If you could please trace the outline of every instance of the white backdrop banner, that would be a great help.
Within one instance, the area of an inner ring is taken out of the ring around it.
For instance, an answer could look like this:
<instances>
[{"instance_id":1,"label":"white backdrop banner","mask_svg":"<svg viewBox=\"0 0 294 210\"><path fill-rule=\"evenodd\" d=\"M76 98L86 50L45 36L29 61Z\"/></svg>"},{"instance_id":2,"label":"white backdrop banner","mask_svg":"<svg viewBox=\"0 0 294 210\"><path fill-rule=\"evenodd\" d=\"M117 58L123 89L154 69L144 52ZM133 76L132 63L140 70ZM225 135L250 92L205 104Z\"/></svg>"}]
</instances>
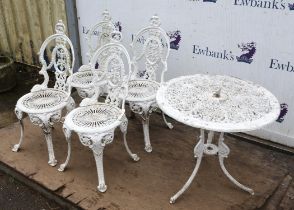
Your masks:
<instances>
[{"instance_id":1,"label":"white backdrop banner","mask_svg":"<svg viewBox=\"0 0 294 210\"><path fill-rule=\"evenodd\" d=\"M166 80L183 75L202 73L231 75L246 80L250 80L263 86L276 95L281 104L281 114L276 122L258 131L250 133L256 136L294 147L294 91L292 92L294 85L294 0L147 0L98 0L77 0L77 7L82 55L84 65L88 60L86 54L88 49L85 39L86 34L91 26L100 21L103 10L108 9L116 25L122 32L124 45L129 49L134 34L143 27L147 26L152 15L156 14L161 18L162 28L166 30L171 40L171 50L168 62L168 71L166 75Z\"/></svg>"}]
</instances>

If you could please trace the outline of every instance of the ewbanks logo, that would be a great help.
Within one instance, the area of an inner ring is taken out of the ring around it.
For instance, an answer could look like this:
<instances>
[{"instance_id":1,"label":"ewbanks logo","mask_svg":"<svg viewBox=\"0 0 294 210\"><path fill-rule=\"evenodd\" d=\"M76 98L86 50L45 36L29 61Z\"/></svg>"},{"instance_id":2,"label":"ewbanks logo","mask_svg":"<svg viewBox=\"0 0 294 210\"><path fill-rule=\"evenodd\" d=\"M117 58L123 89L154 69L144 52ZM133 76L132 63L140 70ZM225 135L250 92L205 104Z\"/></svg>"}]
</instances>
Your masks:
<instances>
[{"instance_id":1,"label":"ewbanks logo","mask_svg":"<svg viewBox=\"0 0 294 210\"><path fill-rule=\"evenodd\" d=\"M216 3L218 1L216 0L203 0L203 2L209 2Z\"/></svg>"},{"instance_id":2,"label":"ewbanks logo","mask_svg":"<svg viewBox=\"0 0 294 210\"><path fill-rule=\"evenodd\" d=\"M208 2L215 3L218 1L216 0L203 0L203 2ZM199 2L202 0L188 0L191 2Z\"/></svg>"},{"instance_id":3,"label":"ewbanks logo","mask_svg":"<svg viewBox=\"0 0 294 210\"><path fill-rule=\"evenodd\" d=\"M287 5L284 1L285 0L234 0L234 5L241 6L256 8L270 9L277 10L285 10Z\"/></svg>"},{"instance_id":4,"label":"ewbanks logo","mask_svg":"<svg viewBox=\"0 0 294 210\"><path fill-rule=\"evenodd\" d=\"M179 45L181 40L181 32L178 30L174 31L167 32L168 37L169 35L170 41L170 48L173 49L177 50L179 49Z\"/></svg>"},{"instance_id":5,"label":"ewbanks logo","mask_svg":"<svg viewBox=\"0 0 294 210\"><path fill-rule=\"evenodd\" d=\"M290 4L292 3L288 3L289 10L294 10L294 3Z\"/></svg>"},{"instance_id":6,"label":"ewbanks logo","mask_svg":"<svg viewBox=\"0 0 294 210\"><path fill-rule=\"evenodd\" d=\"M228 61L233 61L237 60L237 62L241 62L245 63L250 64L253 62L253 56L255 55L256 49L256 43L254 42L250 42L248 43L244 43L236 45L241 49L242 53L239 57L234 55L232 50L225 49L221 50L215 50L209 47L201 47L198 45L193 45L193 54L203 56L211 57L216 59L220 59Z\"/></svg>"},{"instance_id":7,"label":"ewbanks logo","mask_svg":"<svg viewBox=\"0 0 294 210\"><path fill-rule=\"evenodd\" d=\"M285 0L233 0L233 5L246 7L257 8L265 9L280 10L286 10L287 8L288 7L290 11L294 10L294 2L290 3L286 3ZM204 1L198 0L188 0L191 2L195 2L199 3L203 2L210 3L217 3L217 0L202 0ZM228 0L223 0L223 3L227 1Z\"/></svg>"},{"instance_id":8,"label":"ewbanks logo","mask_svg":"<svg viewBox=\"0 0 294 210\"><path fill-rule=\"evenodd\" d=\"M244 43L238 45L238 49L239 47L243 53L243 54L238 57L238 55L236 58L238 62L242 62L250 64L253 60L254 59L252 59L256 51L256 43L254 42L250 42L252 43L248 43L244 44Z\"/></svg>"},{"instance_id":9,"label":"ewbanks logo","mask_svg":"<svg viewBox=\"0 0 294 210\"><path fill-rule=\"evenodd\" d=\"M193 54L205 56L210 57L217 59L220 59L229 61L233 61L235 57L232 52L232 51L226 49L222 50L215 50L208 47L201 47L198 45L193 45Z\"/></svg>"},{"instance_id":10,"label":"ewbanks logo","mask_svg":"<svg viewBox=\"0 0 294 210\"><path fill-rule=\"evenodd\" d=\"M178 50L180 46L181 36L181 31L179 30L174 30L176 31L171 31L167 32L167 35L170 39L170 49ZM140 36L139 38L138 36L136 42L139 43L144 44L146 42L146 38L144 36ZM167 44L162 40L161 39L162 45L163 47L167 47ZM133 42L133 39L134 41L135 36L133 33L131 38Z\"/></svg>"},{"instance_id":11,"label":"ewbanks logo","mask_svg":"<svg viewBox=\"0 0 294 210\"><path fill-rule=\"evenodd\" d=\"M115 21L117 22L114 22L115 29L121 32L122 32L122 26L120 21ZM82 26L82 33L84 34L88 34L90 30L91 29L85 26ZM100 31L96 30L94 32L93 30L93 35L98 36L99 36Z\"/></svg>"},{"instance_id":12,"label":"ewbanks logo","mask_svg":"<svg viewBox=\"0 0 294 210\"><path fill-rule=\"evenodd\" d=\"M291 61L283 62L277 59L271 59L270 62L269 68L272 69L283 71L289 72L293 72L294 74L294 63L289 62Z\"/></svg>"},{"instance_id":13,"label":"ewbanks logo","mask_svg":"<svg viewBox=\"0 0 294 210\"><path fill-rule=\"evenodd\" d=\"M276 121L280 123L282 123L283 122L285 117L288 112L288 105L286 103L282 103L281 105L280 103L280 107L281 109L280 114L277 120Z\"/></svg>"},{"instance_id":14,"label":"ewbanks logo","mask_svg":"<svg viewBox=\"0 0 294 210\"><path fill-rule=\"evenodd\" d=\"M119 30L117 31L122 32L122 28L121 23L122 22L118 21L114 23L116 30Z\"/></svg>"}]
</instances>

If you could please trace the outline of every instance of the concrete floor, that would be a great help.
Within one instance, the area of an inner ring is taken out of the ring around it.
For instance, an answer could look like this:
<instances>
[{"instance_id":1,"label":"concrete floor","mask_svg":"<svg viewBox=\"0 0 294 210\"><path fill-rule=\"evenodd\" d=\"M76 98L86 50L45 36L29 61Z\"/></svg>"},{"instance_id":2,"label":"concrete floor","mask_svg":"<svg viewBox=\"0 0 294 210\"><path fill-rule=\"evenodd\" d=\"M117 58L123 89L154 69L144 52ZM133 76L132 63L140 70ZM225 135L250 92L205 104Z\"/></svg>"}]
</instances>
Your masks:
<instances>
[{"instance_id":1,"label":"concrete floor","mask_svg":"<svg viewBox=\"0 0 294 210\"><path fill-rule=\"evenodd\" d=\"M77 135L73 135L72 141L73 143L72 158L68 168L65 172L58 172L56 167L52 167L47 164L47 150L43 134L40 128L31 124L26 117L25 122L25 139L21 150L17 154L11 151L12 146L19 140L19 124L13 124L0 130L0 160L59 195L68 199L85 209L195 209L203 210L230 209L264 209L266 205L287 175L293 176L294 158L293 156L274 151L227 136L226 141L231 150L230 156L225 163L228 170L237 180L255 190L256 195L252 196L233 185L222 172L219 166L218 159L214 156L205 157L203 161L198 174L188 191L173 205L169 204L169 198L183 186L195 166L195 160L193 156L193 150L199 134L198 130L173 121L174 129L170 130L166 128L159 114L154 114L151 118L150 134L153 147L153 153L146 153L143 148L143 135L139 117L129 120L128 137L130 148L140 156L141 160L136 163L130 159L123 147L121 132L117 129L114 142L105 148L104 163L106 182L108 189L105 193L101 193L96 190L97 178L95 162L91 151L80 144ZM60 164L65 160L67 147L60 124L56 124L53 134L56 157ZM282 209L292 209L291 192L288 197L280 200L278 205L287 207Z\"/></svg>"}]
</instances>

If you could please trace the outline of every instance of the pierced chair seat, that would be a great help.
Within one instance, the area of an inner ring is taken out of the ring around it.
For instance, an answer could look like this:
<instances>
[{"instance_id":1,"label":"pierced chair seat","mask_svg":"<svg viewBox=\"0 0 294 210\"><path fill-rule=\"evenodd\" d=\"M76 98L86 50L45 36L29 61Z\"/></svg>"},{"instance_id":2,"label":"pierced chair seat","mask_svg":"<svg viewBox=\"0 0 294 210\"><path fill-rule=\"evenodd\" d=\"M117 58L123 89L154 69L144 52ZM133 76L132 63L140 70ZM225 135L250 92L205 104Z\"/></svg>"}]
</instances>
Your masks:
<instances>
[{"instance_id":1,"label":"pierced chair seat","mask_svg":"<svg viewBox=\"0 0 294 210\"><path fill-rule=\"evenodd\" d=\"M28 93L21 97L18 101L16 105L17 108L22 111L30 114L41 113L53 112L61 109L67 105L69 100L68 95L69 94L64 91L49 88L47 89Z\"/></svg>"},{"instance_id":2,"label":"pierced chair seat","mask_svg":"<svg viewBox=\"0 0 294 210\"><path fill-rule=\"evenodd\" d=\"M73 87L82 87L87 86L91 84L93 79L93 74L91 70L86 70L88 71L83 71L77 72L72 75L72 79L71 84Z\"/></svg>"},{"instance_id":3,"label":"pierced chair seat","mask_svg":"<svg viewBox=\"0 0 294 210\"><path fill-rule=\"evenodd\" d=\"M124 113L120 108L108 104L102 103L98 103L90 106L80 107L75 109L67 115L64 122L70 130L75 130L76 132L87 133L95 133L110 130L116 127L121 123L120 119L121 119Z\"/></svg>"},{"instance_id":4,"label":"pierced chair seat","mask_svg":"<svg viewBox=\"0 0 294 210\"><path fill-rule=\"evenodd\" d=\"M159 89L160 85L160 84L155 81L149 80L131 80L130 82L129 80L128 91L128 95L126 99L127 101L132 102L137 102L146 101L155 100L157 91Z\"/></svg>"},{"instance_id":5,"label":"pierced chair seat","mask_svg":"<svg viewBox=\"0 0 294 210\"><path fill-rule=\"evenodd\" d=\"M96 24L90 28L86 36L86 40L85 40L89 50L87 53L89 60L90 61L95 52L101 47L111 42L111 33L116 28L109 13L106 9L102 14L103 19ZM76 88L78 92L78 95L82 98L92 98L95 93L93 86L91 84L93 80L93 74L90 67L90 64L85 64L80 67L78 71L73 75L72 80L73 78L72 86ZM102 74L101 67L104 63L95 63L95 68L100 65L99 71L101 70L101 72L96 72L98 73L98 79ZM101 87L99 91L98 95L105 93L103 87L104 89L105 84L99 84Z\"/></svg>"},{"instance_id":6,"label":"pierced chair seat","mask_svg":"<svg viewBox=\"0 0 294 210\"><path fill-rule=\"evenodd\" d=\"M93 80L94 76L92 71L90 70L85 70L83 71L79 71L73 74L72 77L71 85L76 88L80 97L85 98L91 98L94 94L95 93L94 88L92 85ZM103 72L101 71L97 71L98 77L99 78L103 76ZM105 84L100 84L103 85Z\"/></svg>"}]
</instances>

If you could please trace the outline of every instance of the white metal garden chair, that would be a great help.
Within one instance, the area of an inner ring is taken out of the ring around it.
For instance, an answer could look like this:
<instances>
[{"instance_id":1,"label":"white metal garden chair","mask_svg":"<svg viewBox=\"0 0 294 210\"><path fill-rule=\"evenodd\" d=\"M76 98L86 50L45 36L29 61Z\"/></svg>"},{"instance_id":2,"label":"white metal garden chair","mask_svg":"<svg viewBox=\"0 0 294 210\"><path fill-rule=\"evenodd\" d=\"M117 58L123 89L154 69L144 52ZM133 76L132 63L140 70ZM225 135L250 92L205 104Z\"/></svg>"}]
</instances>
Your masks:
<instances>
[{"instance_id":1,"label":"white metal garden chair","mask_svg":"<svg viewBox=\"0 0 294 210\"><path fill-rule=\"evenodd\" d=\"M167 70L167 59L169 55L170 45L170 41L165 31L160 26L160 18L156 15L151 18L149 26L142 29L135 35L131 45L133 52L133 59L132 61L134 69L132 77L129 83L129 92L126 101L129 101L130 108L133 112L139 114L142 118L143 129L144 135L145 149L148 153L152 151L149 134L149 118L151 113L158 108L156 101L156 93L161 84L164 82L164 74ZM171 130L173 126L171 123L167 122L163 111L162 114L164 121ZM161 71L161 77L157 78L156 71ZM160 83L156 81L160 79Z\"/></svg>"},{"instance_id":2,"label":"white metal garden chair","mask_svg":"<svg viewBox=\"0 0 294 210\"><path fill-rule=\"evenodd\" d=\"M93 152L95 158L98 176L98 180L99 184L97 188L101 192L105 192L107 188L104 178L103 159L103 151L105 146L113 141L115 128L119 126L121 131L123 134L124 144L128 153L134 161L138 161L139 157L131 152L127 144L126 137L128 121L125 115L125 100L128 90L128 82L131 72L131 68L130 59L127 51L119 42L121 38L121 33L117 31L112 33L113 38L112 43L107 44L100 48L93 56L90 63L94 78L93 84L94 84L96 93L92 99L85 98L82 106L73 110L66 116L63 128L68 144L68 154L65 162L60 165L59 171L63 171L69 162L71 150L71 142L70 138L73 130L78 134L81 143L85 146L89 147ZM98 103L98 97L97 90L101 84L99 83L107 81L108 93L104 103ZM98 71L102 71L103 73L102 77L96 75ZM95 68L96 61L100 64L98 68Z\"/></svg>"},{"instance_id":3,"label":"white metal garden chair","mask_svg":"<svg viewBox=\"0 0 294 210\"><path fill-rule=\"evenodd\" d=\"M71 91L70 82L66 79L72 74L74 63L74 51L73 46L69 38L65 34L65 26L60 19L55 28L56 34L49 36L44 42L40 48L39 57L42 67L39 73L44 76L44 83L35 85L31 90L31 92L21 97L17 102L15 110L16 115L21 125L21 135L19 143L14 145L12 151L17 152L23 142L24 128L22 120L25 112L27 113L31 122L36 125L40 126L43 130L47 144L49 156L49 165L54 166L57 164L54 153L51 132L54 123L60 121L63 108L66 108L69 113L75 106L75 102L70 95ZM54 69L56 82L53 88L48 87L49 78L47 70Z\"/></svg>"},{"instance_id":4,"label":"white metal garden chair","mask_svg":"<svg viewBox=\"0 0 294 210\"><path fill-rule=\"evenodd\" d=\"M106 10L102 13L103 19L92 27L89 31L86 36L86 40L88 47L89 51L87 54L90 63L90 61L95 51L106 44L110 42L111 38L110 39L110 34L114 31L115 27L112 21L112 19L108 11ZM86 64L81 66L78 71L79 72L74 73L72 77L72 81L71 85L76 88L79 96L83 98L89 98L94 95L95 89L92 85L93 76L90 65ZM101 76L100 72L96 72L100 74L97 76Z\"/></svg>"}]
</instances>

